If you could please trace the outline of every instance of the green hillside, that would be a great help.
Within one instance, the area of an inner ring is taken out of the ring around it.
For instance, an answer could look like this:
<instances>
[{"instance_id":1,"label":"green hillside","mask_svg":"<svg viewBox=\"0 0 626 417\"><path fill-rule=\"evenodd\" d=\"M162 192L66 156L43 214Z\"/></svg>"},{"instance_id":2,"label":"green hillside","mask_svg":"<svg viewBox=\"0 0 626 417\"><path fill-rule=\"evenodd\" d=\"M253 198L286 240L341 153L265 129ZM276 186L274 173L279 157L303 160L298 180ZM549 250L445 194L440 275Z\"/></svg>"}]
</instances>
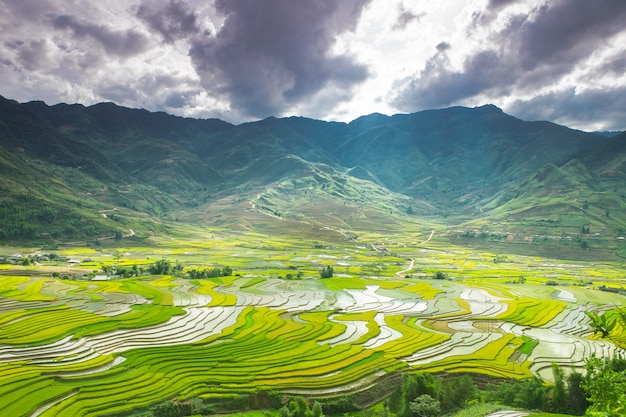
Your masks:
<instances>
[{"instance_id":1,"label":"green hillside","mask_svg":"<svg viewBox=\"0 0 626 417\"><path fill-rule=\"evenodd\" d=\"M474 108L456 107L395 116L372 114L347 123L328 122L297 117L267 119L235 126L219 120L190 119L103 103L92 106L17 102L0 99L0 172L6 209L4 239L53 235L60 238L96 238L129 229L128 222L140 222L148 235L169 221L182 221L196 226L217 225L273 230L305 224L340 229L349 235L383 225L401 230L451 227L463 236L478 234L499 242L512 241L597 248L612 254L619 250L616 241L626 231L624 184L626 177L625 134L612 137L573 130L546 122L524 122L491 105ZM37 214L44 205L61 213L51 222ZM116 211L114 216L102 216L109 210Z\"/></svg>"}]
</instances>

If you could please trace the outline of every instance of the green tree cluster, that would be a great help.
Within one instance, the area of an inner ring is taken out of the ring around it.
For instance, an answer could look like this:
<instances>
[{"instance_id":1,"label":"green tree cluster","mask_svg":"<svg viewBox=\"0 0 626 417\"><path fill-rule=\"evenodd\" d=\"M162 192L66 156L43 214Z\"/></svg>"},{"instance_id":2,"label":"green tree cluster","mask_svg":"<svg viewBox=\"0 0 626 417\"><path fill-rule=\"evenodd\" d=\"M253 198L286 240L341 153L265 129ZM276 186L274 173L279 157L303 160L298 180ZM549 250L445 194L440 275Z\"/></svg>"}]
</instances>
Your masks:
<instances>
[{"instance_id":1,"label":"green tree cluster","mask_svg":"<svg viewBox=\"0 0 626 417\"><path fill-rule=\"evenodd\" d=\"M445 272L439 271L437 271L433 274L432 279L440 280L444 280L448 278L447 274Z\"/></svg>"},{"instance_id":2,"label":"green tree cluster","mask_svg":"<svg viewBox=\"0 0 626 417\"><path fill-rule=\"evenodd\" d=\"M104 273L108 275L114 275L119 276L123 278L137 277L141 275L145 272L144 268L138 267L137 263L130 266L108 265L102 265L101 268Z\"/></svg>"},{"instance_id":3,"label":"green tree cluster","mask_svg":"<svg viewBox=\"0 0 626 417\"><path fill-rule=\"evenodd\" d=\"M389 411L399 417L432 417L437 416L442 412L446 413L463 407L476 398L478 393L478 389L469 375L464 375L458 378L445 381L428 373L404 374L401 385L391 394L386 403Z\"/></svg>"},{"instance_id":4,"label":"green tree cluster","mask_svg":"<svg viewBox=\"0 0 626 417\"><path fill-rule=\"evenodd\" d=\"M439 401L433 398L427 394L423 394L418 397L413 401L409 402L409 408L414 416L421 417L430 417L438 415L441 411L441 405Z\"/></svg>"},{"instance_id":5,"label":"green tree cluster","mask_svg":"<svg viewBox=\"0 0 626 417\"><path fill-rule=\"evenodd\" d=\"M615 358L609 361L604 361L594 356L587 361L586 368L586 374L581 384L588 395L590 405L587 411L587 415L595 417L622 417L626 415L626 361L622 358Z\"/></svg>"},{"instance_id":6,"label":"green tree cluster","mask_svg":"<svg viewBox=\"0 0 626 417\"><path fill-rule=\"evenodd\" d=\"M171 262L165 259L162 259L157 261L152 265L149 268L149 270L150 274L157 275L168 275L172 271L172 267Z\"/></svg>"},{"instance_id":7,"label":"green tree cluster","mask_svg":"<svg viewBox=\"0 0 626 417\"><path fill-rule=\"evenodd\" d=\"M0 240L19 239L31 239L39 237L44 234L57 238L64 237L91 237L95 235L111 233L111 228L99 223L75 210L65 207L60 207L29 195L18 195L8 199L0 199Z\"/></svg>"},{"instance_id":8,"label":"green tree cluster","mask_svg":"<svg viewBox=\"0 0 626 417\"><path fill-rule=\"evenodd\" d=\"M587 362L585 375L575 372L568 375L556 364L552 365L554 384L548 385L538 377L517 381L510 381L498 384L488 384L485 395L485 401L513 407L534 410L573 415L583 415L597 417L617 417L626 415L626 360L619 357L608 360L601 360L592 356Z\"/></svg>"},{"instance_id":9,"label":"green tree cluster","mask_svg":"<svg viewBox=\"0 0 626 417\"><path fill-rule=\"evenodd\" d=\"M321 403L314 401L312 405L303 397L299 396L289 401L288 405L282 407L279 411L279 417L322 417L323 415L322 407Z\"/></svg>"},{"instance_id":10,"label":"green tree cluster","mask_svg":"<svg viewBox=\"0 0 626 417\"><path fill-rule=\"evenodd\" d=\"M154 264L149 266L149 270L150 274L155 275L180 275L183 269L183 266L177 262L173 265L170 261L165 259L161 259Z\"/></svg>"},{"instance_id":11,"label":"green tree cluster","mask_svg":"<svg viewBox=\"0 0 626 417\"><path fill-rule=\"evenodd\" d=\"M146 416L155 417L183 417L191 415L192 411L192 407L191 404L182 404L169 401L157 404L151 407L149 412Z\"/></svg>"},{"instance_id":12,"label":"green tree cluster","mask_svg":"<svg viewBox=\"0 0 626 417\"><path fill-rule=\"evenodd\" d=\"M333 275L334 271L332 266L327 266L321 269L320 270L320 277L323 278L329 278L333 277Z\"/></svg>"},{"instance_id":13,"label":"green tree cluster","mask_svg":"<svg viewBox=\"0 0 626 417\"><path fill-rule=\"evenodd\" d=\"M198 279L215 278L223 276L230 276L234 273L231 268L227 266L221 268L216 268L218 267L213 268L201 269L189 269L186 271L190 279Z\"/></svg>"}]
</instances>

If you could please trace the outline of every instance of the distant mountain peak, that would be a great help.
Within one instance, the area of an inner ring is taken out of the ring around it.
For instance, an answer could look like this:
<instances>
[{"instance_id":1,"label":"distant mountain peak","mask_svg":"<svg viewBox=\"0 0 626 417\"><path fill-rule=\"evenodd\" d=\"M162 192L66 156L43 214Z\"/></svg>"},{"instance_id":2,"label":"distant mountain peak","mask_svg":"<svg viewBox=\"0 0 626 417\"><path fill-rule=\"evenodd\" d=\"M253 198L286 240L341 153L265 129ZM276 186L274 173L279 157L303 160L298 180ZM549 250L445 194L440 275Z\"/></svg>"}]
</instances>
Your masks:
<instances>
[{"instance_id":1,"label":"distant mountain peak","mask_svg":"<svg viewBox=\"0 0 626 417\"><path fill-rule=\"evenodd\" d=\"M493 104L486 104L481 106L475 107L474 108L485 112L502 113L504 113L504 111L500 108Z\"/></svg>"}]
</instances>

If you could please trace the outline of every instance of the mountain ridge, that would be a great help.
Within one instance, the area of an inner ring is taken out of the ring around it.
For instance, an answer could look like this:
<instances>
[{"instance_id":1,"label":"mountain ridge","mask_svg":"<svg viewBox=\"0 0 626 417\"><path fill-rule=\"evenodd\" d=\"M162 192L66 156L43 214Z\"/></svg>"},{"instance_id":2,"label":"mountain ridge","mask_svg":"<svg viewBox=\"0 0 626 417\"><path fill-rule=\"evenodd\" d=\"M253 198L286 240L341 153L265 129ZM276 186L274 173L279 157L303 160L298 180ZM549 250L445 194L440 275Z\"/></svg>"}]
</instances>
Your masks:
<instances>
[{"instance_id":1,"label":"mountain ridge","mask_svg":"<svg viewBox=\"0 0 626 417\"><path fill-rule=\"evenodd\" d=\"M356 212L367 209L371 216L411 222L434 221L485 225L491 219L512 218L519 222L524 205L551 204L548 194L539 195L537 186L584 195L613 203L606 210L621 210L625 198L619 187L626 177L625 133L611 137L575 130L548 122L526 122L507 114L495 106L457 107L388 116L377 113L362 116L348 123L323 121L301 117L271 118L235 125L216 119L193 119L102 103L91 106L60 104L49 106L42 102L19 103L0 97L0 146L21 161L36 159L40 171L54 181L55 172L64 172L61 182L70 181L86 200L150 215L161 220L182 217L194 222L189 213L208 209L226 197L245 202L263 194L273 213L314 222L316 216L326 218L319 206L346 207L331 219L337 227L358 228ZM591 220L615 234L622 233L623 222L611 218L601 219L599 208ZM17 188L13 172L4 166L5 177ZM112 230L125 227L121 224L110 224ZM542 173L555 173L538 180ZM5 157L0 164L12 164Z\"/></svg>"}]
</instances>

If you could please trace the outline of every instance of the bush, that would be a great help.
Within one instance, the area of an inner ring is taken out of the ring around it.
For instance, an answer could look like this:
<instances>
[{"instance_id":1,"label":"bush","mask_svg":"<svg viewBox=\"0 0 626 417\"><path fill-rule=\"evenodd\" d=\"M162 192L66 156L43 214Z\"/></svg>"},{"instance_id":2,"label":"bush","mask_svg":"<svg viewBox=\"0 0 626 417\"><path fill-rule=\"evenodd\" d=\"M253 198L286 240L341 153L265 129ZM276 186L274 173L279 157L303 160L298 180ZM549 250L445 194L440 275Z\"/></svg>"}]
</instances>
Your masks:
<instances>
[{"instance_id":1,"label":"bush","mask_svg":"<svg viewBox=\"0 0 626 417\"><path fill-rule=\"evenodd\" d=\"M444 280L448 278L447 274L446 273L441 271L436 271L432 277L434 279L440 280Z\"/></svg>"},{"instance_id":2,"label":"bush","mask_svg":"<svg viewBox=\"0 0 626 417\"><path fill-rule=\"evenodd\" d=\"M333 275L333 267L331 266L326 266L320 270L320 277L323 278L331 278Z\"/></svg>"}]
</instances>

